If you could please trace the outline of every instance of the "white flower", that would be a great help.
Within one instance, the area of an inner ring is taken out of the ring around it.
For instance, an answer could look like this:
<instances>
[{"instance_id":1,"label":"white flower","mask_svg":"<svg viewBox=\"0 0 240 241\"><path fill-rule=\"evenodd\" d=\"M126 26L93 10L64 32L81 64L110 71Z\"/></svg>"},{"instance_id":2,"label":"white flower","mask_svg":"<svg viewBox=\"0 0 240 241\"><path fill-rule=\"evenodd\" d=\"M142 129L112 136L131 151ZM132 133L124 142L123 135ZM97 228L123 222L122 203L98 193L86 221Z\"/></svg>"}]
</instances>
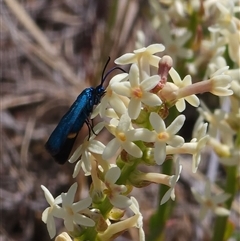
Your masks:
<instances>
[{"instance_id":1,"label":"white flower","mask_svg":"<svg viewBox=\"0 0 240 241\"><path fill-rule=\"evenodd\" d=\"M208 211L208 210L212 210L216 215L224 216L228 216L230 213L230 211L225 208L218 206L220 204L224 202L228 199L230 198L230 194L222 193L215 196L214 197L211 193L211 185L209 179L206 183L204 194L200 194L193 188L191 189L194 196L201 206L200 215L200 219L203 219L206 215Z\"/></svg>"},{"instance_id":2,"label":"white flower","mask_svg":"<svg viewBox=\"0 0 240 241\"><path fill-rule=\"evenodd\" d=\"M209 136L205 133L207 133L207 129L208 125L207 123L202 123L202 124L198 126L198 128L195 133L196 135L196 137L191 140L190 145L193 144L193 145L196 144L195 152L194 150L191 154L193 155L192 170L193 173L196 173L197 170L201 160L201 153L202 149L206 146L207 141L209 140Z\"/></svg>"},{"instance_id":3,"label":"white flower","mask_svg":"<svg viewBox=\"0 0 240 241\"><path fill-rule=\"evenodd\" d=\"M117 94L125 96L130 97L130 101L128 107L128 113L131 119L135 119L139 116L140 110L141 112L142 103L148 106L157 106L161 105L162 101L160 99L156 94L150 93L150 89L151 90L157 85L160 80L159 76L157 75L152 76L145 79L141 82L140 81L139 74L139 70L137 64L133 64L130 69L129 76L129 82L121 82L113 84L112 88Z\"/></svg>"},{"instance_id":4,"label":"white flower","mask_svg":"<svg viewBox=\"0 0 240 241\"><path fill-rule=\"evenodd\" d=\"M154 56L153 54L164 51L165 47L161 44L152 44L147 47L143 47L143 48L136 50L133 51L133 53L128 53L116 59L115 62L117 64L123 65L133 63L138 63L142 58L143 62L147 62L151 65L158 67L158 64L160 59L158 56Z\"/></svg>"},{"instance_id":5,"label":"white flower","mask_svg":"<svg viewBox=\"0 0 240 241\"><path fill-rule=\"evenodd\" d=\"M200 115L198 119L196 121L194 127L192 137L193 135L193 137L192 142L193 140L194 139L199 140L203 137L206 136L208 125L208 123L204 123L203 120L204 120L202 116Z\"/></svg>"},{"instance_id":6,"label":"white flower","mask_svg":"<svg viewBox=\"0 0 240 241\"><path fill-rule=\"evenodd\" d=\"M143 217L140 211L138 202L137 201L134 197L131 197L132 204L131 205L129 208L134 212L134 214L139 216L137 222L136 226L139 230L139 240L141 241L145 241L145 234L143 228Z\"/></svg>"},{"instance_id":7,"label":"white flower","mask_svg":"<svg viewBox=\"0 0 240 241\"><path fill-rule=\"evenodd\" d=\"M215 95L220 96L228 96L233 94L233 91L228 88L231 87L231 82L232 80L230 75L224 74L228 69L230 67L226 66L225 66L216 71L211 77L211 79L209 80L211 83L211 89L212 90L208 91Z\"/></svg>"},{"instance_id":8,"label":"white flower","mask_svg":"<svg viewBox=\"0 0 240 241\"><path fill-rule=\"evenodd\" d=\"M167 146L166 151L167 154L192 154L193 156L192 168L192 172L195 173L196 172L201 160L201 153L202 149L206 146L207 140L208 142L209 137L206 133L207 127L207 123L200 125L198 131L194 131L197 133L197 138L194 138L190 141L192 142L185 143L181 146L176 148L169 146Z\"/></svg>"},{"instance_id":9,"label":"white flower","mask_svg":"<svg viewBox=\"0 0 240 241\"><path fill-rule=\"evenodd\" d=\"M131 63L133 64L137 64L140 71L139 76L140 74L140 81L150 76L150 70L151 70L150 66L154 66L154 67L158 68L158 64L161 58L153 55L158 52L162 52L165 48L162 44L153 44L145 48L145 47L132 51L135 53L128 53L115 60L116 65L117 64L127 64Z\"/></svg>"},{"instance_id":10,"label":"white flower","mask_svg":"<svg viewBox=\"0 0 240 241\"><path fill-rule=\"evenodd\" d=\"M81 156L80 160L76 164L74 169L73 178L75 178L79 172L82 166L84 173L85 171L85 175L89 175L91 171L91 162L92 154L94 153L98 154L102 154L105 147L102 143L96 140L94 140L95 136L95 134L97 134L101 131L104 126L103 122L102 122L100 123L99 123L93 128L94 134L91 135L89 139L88 135L84 140L82 144L78 147L70 158L68 162L73 163L78 160L79 157Z\"/></svg>"},{"instance_id":11,"label":"white flower","mask_svg":"<svg viewBox=\"0 0 240 241\"><path fill-rule=\"evenodd\" d=\"M218 20L216 25L209 27L209 30L212 31L221 31L224 29L228 30L231 33L235 33L237 29L237 26L234 17L234 5L233 1L227 1L228 5L229 6L224 6L222 3L218 2L217 1L216 5L220 12L220 16Z\"/></svg>"},{"instance_id":12,"label":"white flower","mask_svg":"<svg viewBox=\"0 0 240 241\"><path fill-rule=\"evenodd\" d=\"M186 31L180 35L175 36L175 39L171 34L171 32L170 25L165 22L163 18L162 24L160 28L161 37L166 48L165 52L169 55L170 55L173 60L173 63L176 64L177 57L187 59L192 57L193 55L193 51L184 47L183 47L188 40L190 39L191 35L192 35L190 31Z\"/></svg>"},{"instance_id":13,"label":"white flower","mask_svg":"<svg viewBox=\"0 0 240 241\"><path fill-rule=\"evenodd\" d=\"M237 33L232 34L230 33L226 34L226 35L228 42L228 48L229 56L233 62L235 62L236 67L237 66L240 66L240 57L239 59L240 53L240 32L239 30L235 32Z\"/></svg>"},{"instance_id":14,"label":"white flower","mask_svg":"<svg viewBox=\"0 0 240 241\"><path fill-rule=\"evenodd\" d=\"M81 214L80 212L84 210L90 206L93 200L89 197L75 203L73 203L75 195L77 188L77 183L74 183L70 188L67 193L63 193L61 194L62 200L62 207L61 209L62 213L61 218L65 219L64 220L64 224L67 230L69 231L73 231L74 229L74 224L76 224L89 227L93 227L96 223L91 219Z\"/></svg>"},{"instance_id":15,"label":"white flower","mask_svg":"<svg viewBox=\"0 0 240 241\"><path fill-rule=\"evenodd\" d=\"M55 200L52 195L49 191L45 186L41 185L41 187L44 192L45 197L50 206L43 211L42 216L42 221L47 224L48 233L52 239L56 234L56 228L54 218L54 214L56 214L59 210L59 206L56 204L60 204L62 201L60 194Z\"/></svg>"},{"instance_id":16,"label":"white flower","mask_svg":"<svg viewBox=\"0 0 240 241\"><path fill-rule=\"evenodd\" d=\"M240 151L239 147L238 149L231 149L227 146L225 146L231 150L228 151L232 154L230 156L226 157L219 158L219 162L227 166L229 166L240 165Z\"/></svg>"},{"instance_id":17,"label":"white flower","mask_svg":"<svg viewBox=\"0 0 240 241\"><path fill-rule=\"evenodd\" d=\"M177 72L174 68L171 68L169 72L170 75L175 85L180 89L185 87L188 86L192 85L191 75L187 75L182 81L181 78ZM178 111L181 112L186 109L185 101L183 100L185 100L190 104L195 107L197 107L199 104L199 100L197 96L195 95L191 95L186 97L178 99L175 105Z\"/></svg>"},{"instance_id":18,"label":"white flower","mask_svg":"<svg viewBox=\"0 0 240 241\"><path fill-rule=\"evenodd\" d=\"M119 176L120 178L121 171L119 167L111 167L107 172L105 176L105 182L104 182L107 188L103 191L108 197L113 206L120 208L125 208L131 205L131 200L127 197L121 194L123 193L127 191L127 190L126 186L122 185L118 185L114 183L118 180Z\"/></svg>"},{"instance_id":19,"label":"white flower","mask_svg":"<svg viewBox=\"0 0 240 241\"><path fill-rule=\"evenodd\" d=\"M209 122L209 135L213 137L217 137L217 135L218 129L224 138L225 138L234 134L234 132L227 123L225 119L226 119L226 113L221 110L216 109L213 114L204 103L205 102L201 102L201 106L198 110L200 114L205 120Z\"/></svg>"},{"instance_id":20,"label":"white flower","mask_svg":"<svg viewBox=\"0 0 240 241\"><path fill-rule=\"evenodd\" d=\"M190 145L193 144L193 146L191 147L195 147L195 150L194 152L193 149L192 150L193 152L191 154L193 155L192 164L192 172L195 173L196 173L197 170L201 160L201 153L204 147L205 147L209 137L210 136L206 135L205 136L198 140L198 141L195 139L191 140ZM188 152L190 149L189 147ZM195 146L194 145L195 143Z\"/></svg>"},{"instance_id":21,"label":"white flower","mask_svg":"<svg viewBox=\"0 0 240 241\"><path fill-rule=\"evenodd\" d=\"M120 147L133 156L139 158L142 156L142 152L140 148L134 143L132 142L133 140L133 132L135 131L130 129L131 124L131 120L129 116L127 114L123 114L125 115L122 115L119 121L115 119L112 119L109 126L107 126L107 127L111 133L115 136L106 146L106 147L103 152L103 159L107 160L116 154L116 153Z\"/></svg>"},{"instance_id":22,"label":"white flower","mask_svg":"<svg viewBox=\"0 0 240 241\"><path fill-rule=\"evenodd\" d=\"M234 94L237 98L238 99L240 99L240 80L237 80L238 77L237 76L235 81L234 79L231 83L231 89L233 90ZM237 69L236 73L238 73L240 78L240 70L240 69ZM233 72L232 73L233 75Z\"/></svg>"},{"instance_id":23,"label":"white flower","mask_svg":"<svg viewBox=\"0 0 240 241\"><path fill-rule=\"evenodd\" d=\"M181 166L178 158L176 161L176 174L170 177L169 182L170 189L166 192L161 200L160 206L161 205L168 201L170 197L174 202L175 198L175 194L174 189L177 182L180 177L180 176L182 169L182 164Z\"/></svg>"},{"instance_id":24,"label":"white flower","mask_svg":"<svg viewBox=\"0 0 240 241\"><path fill-rule=\"evenodd\" d=\"M166 155L166 144L176 147L183 145L184 141L184 140L181 136L175 135L181 128L183 125L185 120L185 116L184 115L180 115L170 124L168 128L166 128L165 123L161 117L157 114L152 112L149 119L151 124L154 129L154 131L152 131L152 137L151 139L154 143L154 158L157 164L160 165L164 162Z\"/></svg>"},{"instance_id":25,"label":"white flower","mask_svg":"<svg viewBox=\"0 0 240 241\"><path fill-rule=\"evenodd\" d=\"M124 100L123 102L123 97L118 95L117 93L112 90L112 87L114 83L123 82L128 78L128 74L127 73L123 73L115 76L111 79L104 95L99 105L99 112L101 117L104 117L105 115L106 108L108 107L108 103L117 113L122 114L126 112L126 105L125 107L124 101L126 102L128 103L129 102L128 98L124 99Z\"/></svg>"}]
</instances>

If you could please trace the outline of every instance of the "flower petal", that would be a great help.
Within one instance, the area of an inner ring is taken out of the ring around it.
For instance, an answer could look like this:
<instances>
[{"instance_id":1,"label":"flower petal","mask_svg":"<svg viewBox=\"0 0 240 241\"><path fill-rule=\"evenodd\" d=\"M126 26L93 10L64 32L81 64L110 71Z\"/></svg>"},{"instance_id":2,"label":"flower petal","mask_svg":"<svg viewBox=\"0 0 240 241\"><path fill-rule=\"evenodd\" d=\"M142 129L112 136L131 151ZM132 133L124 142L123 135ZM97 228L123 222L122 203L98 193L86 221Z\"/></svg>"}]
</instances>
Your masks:
<instances>
[{"instance_id":1,"label":"flower petal","mask_svg":"<svg viewBox=\"0 0 240 241\"><path fill-rule=\"evenodd\" d=\"M92 201L92 198L90 197L88 197L84 199L75 203L72 205L72 209L74 212L78 212L87 208L91 205Z\"/></svg>"},{"instance_id":2,"label":"flower petal","mask_svg":"<svg viewBox=\"0 0 240 241\"><path fill-rule=\"evenodd\" d=\"M153 54L164 51L165 50L165 46L161 44L153 44L149 45L146 49L146 51L150 53L151 54Z\"/></svg>"},{"instance_id":3,"label":"flower petal","mask_svg":"<svg viewBox=\"0 0 240 241\"><path fill-rule=\"evenodd\" d=\"M119 141L115 138L111 140L107 145L103 152L102 156L104 160L108 160L109 159L113 156L115 155L118 150L120 146L120 145Z\"/></svg>"},{"instance_id":4,"label":"flower petal","mask_svg":"<svg viewBox=\"0 0 240 241\"><path fill-rule=\"evenodd\" d=\"M119 95L130 97L131 95L130 83L129 82L125 82L123 83L116 83L112 85L112 90Z\"/></svg>"},{"instance_id":5,"label":"flower petal","mask_svg":"<svg viewBox=\"0 0 240 241\"><path fill-rule=\"evenodd\" d=\"M73 154L68 161L71 163L73 163L77 161L78 159L82 154L83 145L80 145L74 152Z\"/></svg>"},{"instance_id":6,"label":"flower petal","mask_svg":"<svg viewBox=\"0 0 240 241\"><path fill-rule=\"evenodd\" d=\"M111 106L115 111L116 112L122 114L124 114L126 111L126 107L121 99L120 99L118 95L113 95L111 99L110 98L109 103Z\"/></svg>"},{"instance_id":7,"label":"flower petal","mask_svg":"<svg viewBox=\"0 0 240 241\"><path fill-rule=\"evenodd\" d=\"M182 99L178 99L178 100L175 104L176 107L179 112L183 112L185 110L186 106L184 98L180 98Z\"/></svg>"},{"instance_id":8,"label":"flower petal","mask_svg":"<svg viewBox=\"0 0 240 241\"><path fill-rule=\"evenodd\" d=\"M68 217L65 217L64 221L64 225L68 231L73 231L74 227L72 219Z\"/></svg>"},{"instance_id":9,"label":"flower petal","mask_svg":"<svg viewBox=\"0 0 240 241\"><path fill-rule=\"evenodd\" d=\"M75 195L77 188L78 184L77 186L77 182L75 182L70 188L66 194L64 196L63 194L61 195L62 197L64 207L66 205L72 204L74 200Z\"/></svg>"},{"instance_id":10,"label":"flower petal","mask_svg":"<svg viewBox=\"0 0 240 241\"><path fill-rule=\"evenodd\" d=\"M136 55L132 53L128 53L126 54L125 54L115 60L114 63L121 65L123 65L136 62L137 58L136 60Z\"/></svg>"},{"instance_id":11,"label":"flower petal","mask_svg":"<svg viewBox=\"0 0 240 241\"><path fill-rule=\"evenodd\" d=\"M172 188L169 188L169 189L164 195L161 200L160 205L162 205L167 202L170 198L171 196Z\"/></svg>"},{"instance_id":12,"label":"flower petal","mask_svg":"<svg viewBox=\"0 0 240 241\"><path fill-rule=\"evenodd\" d=\"M116 207L117 207L121 209L129 207L132 203L130 199L128 197L121 195L114 195L111 199L110 197L110 202Z\"/></svg>"},{"instance_id":13,"label":"flower petal","mask_svg":"<svg viewBox=\"0 0 240 241\"><path fill-rule=\"evenodd\" d=\"M127 136L129 140L134 141L140 140L146 142L153 142L155 139L155 134L151 131L147 129L143 128L140 128L136 129L128 131Z\"/></svg>"},{"instance_id":14,"label":"flower petal","mask_svg":"<svg viewBox=\"0 0 240 241\"><path fill-rule=\"evenodd\" d=\"M192 96L185 97L185 100L190 104L195 107L198 107L200 103L199 98L195 95L190 95Z\"/></svg>"},{"instance_id":15,"label":"flower petal","mask_svg":"<svg viewBox=\"0 0 240 241\"><path fill-rule=\"evenodd\" d=\"M153 66L157 68L158 68L159 60L160 62L161 58L157 56L151 55L153 56L150 56L149 60L148 58L149 65Z\"/></svg>"},{"instance_id":16,"label":"flower petal","mask_svg":"<svg viewBox=\"0 0 240 241\"><path fill-rule=\"evenodd\" d=\"M155 146L154 151L154 158L156 162L158 165L162 165L165 160L166 156L166 144L161 142L156 142L154 146Z\"/></svg>"},{"instance_id":17,"label":"flower petal","mask_svg":"<svg viewBox=\"0 0 240 241\"><path fill-rule=\"evenodd\" d=\"M105 177L105 181L111 183L115 183L118 179L120 177L121 171L119 167L112 167L106 172Z\"/></svg>"},{"instance_id":18,"label":"flower petal","mask_svg":"<svg viewBox=\"0 0 240 241\"><path fill-rule=\"evenodd\" d=\"M74 171L72 176L73 176L74 179L78 174L80 170L82 162L82 160L81 160L77 162L74 168Z\"/></svg>"},{"instance_id":19,"label":"flower petal","mask_svg":"<svg viewBox=\"0 0 240 241\"><path fill-rule=\"evenodd\" d=\"M54 203L54 199L52 195L48 189L43 185L41 185L41 189L44 191L44 195L47 201L50 205L53 205Z\"/></svg>"},{"instance_id":20,"label":"flower petal","mask_svg":"<svg viewBox=\"0 0 240 241\"><path fill-rule=\"evenodd\" d=\"M223 87L220 87L216 88L213 90L209 92L211 93L218 96L228 96L233 94L233 91L229 89L226 89L226 86L225 88Z\"/></svg>"},{"instance_id":21,"label":"flower petal","mask_svg":"<svg viewBox=\"0 0 240 241\"><path fill-rule=\"evenodd\" d=\"M152 112L150 115L149 119L152 126L155 130L158 134L159 133L166 130L165 123L160 116L156 113Z\"/></svg>"},{"instance_id":22,"label":"flower petal","mask_svg":"<svg viewBox=\"0 0 240 241\"><path fill-rule=\"evenodd\" d=\"M167 141L167 145L168 144L174 147L179 147L183 145L184 143L184 138L180 136L176 135L175 136L174 135L172 139L171 137L171 139Z\"/></svg>"},{"instance_id":23,"label":"flower petal","mask_svg":"<svg viewBox=\"0 0 240 241\"><path fill-rule=\"evenodd\" d=\"M102 154L105 147L105 145L101 143L102 142L96 140L92 140L88 148L89 151L93 153L100 154Z\"/></svg>"},{"instance_id":24,"label":"flower petal","mask_svg":"<svg viewBox=\"0 0 240 241\"><path fill-rule=\"evenodd\" d=\"M52 238L56 235L56 228L54 220L54 218L50 215L49 217L48 215L47 225L47 229L51 239Z\"/></svg>"},{"instance_id":25,"label":"flower petal","mask_svg":"<svg viewBox=\"0 0 240 241\"><path fill-rule=\"evenodd\" d=\"M140 85L139 76L139 70L137 65L136 64L132 64L132 65L129 72L129 80L131 87L138 87Z\"/></svg>"},{"instance_id":26,"label":"flower petal","mask_svg":"<svg viewBox=\"0 0 240 241\"><path fill-rule=\"evenodd\" d=\"M167 132L171 134L172 135L177 133L182 127L186 118L184 115L179 115L171 124L167 129Z\"/></svg>"},{"instance_id":27,"label":"flower petal","mask_svg":"<svg viewBox=\"0 0 240 241\"><path fill-rule=\"evenodd\" d=\"M160 81L160 77L157 75L153 75L155 76L152 76L143 80L140 85L141 85L142 88L146 91L152 90Z\"/></svg>"},{"instance_id":28,"label":"flower petal","mask_svg":"<svg viewBox=\"0 0 240 241\"><path fill-rule=\"evenodd\" d=\"M50 211L51 208L49 207L45 209L42 214L42 221L45 223L47 223L48 215Z\"/></svg>"},{"instance_id":29,"label":"flower petal","mask_svg":"<svg viewBox=\"0 0 240 241\"><path fill-rule=\"evenodd\" d=\"M162 103L161 99L155 94L147 92L145 92L142 98L142 102L147 105L152 106L160 106Z\"/></svg>"},{"instance_id":30,"label":"flower petal","mask_svg":"<svg viewBox=\"0 0 240 241\"><path fill-rule=\"evenodd\" d=\"M221 193L223 194L219 194L217 195L212 197L213 202L217 204L222 203L229 199L231 196L230 194L226 193Z\"/></svg>"},{"instance_id":31,"label":"flower petal","mask_svg":"<svg viewBox=\"0 0 240 241\"><path fill-rule=\"evenodd\" d=\"M74 220L77 224L82 225L88 227L93 227L95 224L95 222L91 219L82 215L78 214L76 216L75 214Z\"/></svg>"},{"instance_id":32,"label":"flower petal","mask_svg":"<svg viewBox=\"0 0 240 241\"><path fill-rule=\"evenodd\" d=\"M126 132L128 131L130 126L131 120L127 113L125 113L125 114L121 116L120 120L117 127L117 130L122 132Z\"/></svg>"},{"instance_id":33,"label":"flower petal","mask_svg":"<svg viewBox=\"0 0 240 241\"><path fill-rule=\"evenodd\" d=\"M214 212L218 215L221 216L229 216L230 215L230 211L227 209L223 207L216 207Z\"/></svg>"},{"instance_id":34,"label":"flower petal","mask_svg":"<svg viewBox=\"0 0 240 241\"><path fill-rule=\"evenodd\" d=\"M136 99L132 98L129 103L128 110L129 117L132 119L137 119L138 115L139 116L141 109L141 103L139 99Z\"/></svg>"},{"instance_id":35,"label":"flower petal","mask_svg":"<svg viewBox=\"0 0 240 241\"><path fill-rule=\"evenodd\" d=\"M120 73L122 74L118 74L113 77L109 82L109 85L107 86L110 86L115 83L127 80L128 76L128 74L126 73Z\"/></svg>"},{"instance_id":36,"label":"flower petal","mask_svg":"<svg viewBox=\"0 0 240 241\"><path fill-rule=\"evenodd\" d=\"M169 71L169 73L175 85L179 86L178 87L182 85L182 81L180 76L176 70L172 67Z\"/></svg>"},{"instance_id":37,"label":"flower petal","mask_svg":"<svg viewBox=\"0 0 240 241\"><path fill-rule=\"evenodd\" d=\"M131 155L137 158L143 157L142 156L142 152L140 148L135 144L132 142L124 142L122 145L124 150L130 154Z\"/></svg>"}]
</instances>

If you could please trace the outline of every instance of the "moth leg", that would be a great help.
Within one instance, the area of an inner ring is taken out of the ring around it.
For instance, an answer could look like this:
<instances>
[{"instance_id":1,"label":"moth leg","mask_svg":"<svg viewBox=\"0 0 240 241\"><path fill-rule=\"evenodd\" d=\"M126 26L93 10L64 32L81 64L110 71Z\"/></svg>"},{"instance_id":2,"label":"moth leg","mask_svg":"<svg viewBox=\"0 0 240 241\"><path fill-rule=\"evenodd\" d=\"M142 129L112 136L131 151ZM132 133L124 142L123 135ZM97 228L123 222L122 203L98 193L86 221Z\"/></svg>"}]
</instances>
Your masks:
<instances>
[{"instance_id":1,"label":"moth leg","mask_svg":"<svg viewBox=\"0 0 240 241\"><path fill-rule=\"evenodd\" d=\"M94 132L93 127L93 119L91 119L87 118L85 121L86 125L87 124L89 131L89 135L88 140L90 138L91 132L95 135L97 136L98 135Z\"/></svg>"}]
</instances>

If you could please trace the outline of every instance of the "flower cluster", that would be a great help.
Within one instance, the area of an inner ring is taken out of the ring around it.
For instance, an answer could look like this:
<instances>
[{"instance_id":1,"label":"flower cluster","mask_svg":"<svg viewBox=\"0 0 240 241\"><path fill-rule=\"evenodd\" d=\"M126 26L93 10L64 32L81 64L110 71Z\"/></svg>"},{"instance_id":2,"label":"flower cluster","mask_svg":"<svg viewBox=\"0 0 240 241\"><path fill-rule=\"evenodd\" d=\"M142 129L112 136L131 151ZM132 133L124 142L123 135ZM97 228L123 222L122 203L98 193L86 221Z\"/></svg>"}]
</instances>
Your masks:
<instances>
[{"instance_id":1,"label":"flower cluster","mask_svg":"<svg viewBox=\"0 0 240 241\"><path fill-rule=\"evenodd\" d=\"M183 114L176 117L168 127L163 120L168 116L161 114L168 112L171 107L175 105L179 111L183 111L185 107L184 99L194 106L198 106L199 101L195 94L199 91L199 83L193 84L189 75L182 80L176 70L170 65L169 56L161 58L153 54L164 51L164 46L160 44L153 44L148 47L136 50L131 54L126 54L114 61L119 64L132 64L128 74L119 74L113 77L108 86L103 100L95 110L95 116L98 112L102 117L109 117L104 121L95 126L91 136L86 138L83 143L75 152L69 161L73 163L78 160L72 177L78 176L80 168L88 175L92 176L92 186L87 199L73 203L77 187L75 182L68 191L55 199L43 185L42 188L50 207L43 212L43 220L47 225L50 236L54 237L56 233L54 218L60 218L64 220L65 227L71 236L76 237L91 237L91 240L110 240L118 234L131 227L139 228L140 240L144 240L142 218L136 198L128 197L132 187L141 187L153 183L157 183L169 186L169 189L162 198L161 204L167 202L169 198L175 199L174 188L180 176L182 167L178 159L174 161L175 165L175 175L170 175L158 173L143 173L138 170L139 164L154 165L161 165L166 161L170 161L168 157L177 154L188 153L193 155L193 171L196 172L200 159L200 153L208 139L206 132L206 124L200 126L198 131L199 135L190 142L185 142L184 138L177 134L184 124L185 118ZM201 84L206 87L211 81L211 92L216 92L221 86L227 90L230 80L220 73ZM114 137L106 146L95 138L97 133L101 131L104 126ZM127 209L133 210L134 215L124 220L120 220ZM115 158L116 165L110 164L109 160ZM172 81L166 81L168 70ZM150 72L151 67L155 67L156 75ZM114 225L111 220L115 221Z\"/></svg>"},{"instance_id":2,"label":"flower cluster","mask_svg":"<svg viewBox=\"0 0 240 241\"><path fill-rule=\"evenodd\" d=\"M77 177L81 168L86 175L91 175L92 183L89 193L89 197L74 203L74 197L77 190L77 183L73 184L67 193L63 193L55 199L46 187L42 186L46 199L50 206L43 212L42 219L46 224L51 238L56 235L55 218L63 219L67 232L57 236L56 240L71 240L70 236L76 240L106 241L112 240L126 230L133 227L139 228L139 240L145 240L143 228L143 219L137 200L130 195L133 187L141 188L152 183L162 184L170 188L161 198L160 205L165 204L170 198L175 201L175 186L180 177L182 166L177 156L181 154L190 154L192 158L192 173L197 172L201 159L201 151L208 143L220 157L223 165L238 165L239 150L236 149L233 141L237 131L239 132L239 99L240 82L235 69L231 69L222 61L223 49L223 43L228 43L229 51L232 51L234 43L231 36L236 35L238 21L233 17L234 7L229 8L220 2L215 6L219 12L219 21L209 28L213 37L207 42L212 54L206 72L204 80L194 83L190 74L182 77L174 67L177 58L192 58L194 51L182 46L190 39L192 34L188 31L179 38L179 42L172 37L168 28L168 18L163 18L153 24L157 28L161 25L160 31L167 31L163 38L166 42L167 52L172 56L162 55L165 48L163 44L155 44L135 50L116 59L115 63L119 65L130 65L129 72L118 74L111 79L101 102L92 113L92 117L99 115L104 120L94 127L91 135L86 137L82 144L69 159L70 163L76 163L73 178ZM201 219L205 216L207 210L211 209L218 215L229 215L229 210L218 206L229 198L229 194L223 194L215 197L211 196L210 182L207 183L204 196L199 195L196 190L192 189L194 195L201 206ZM197 94L206 92L225 98L232 95L233 111L216 110L213 114L198 98ZM201 105L198 109L200 116L195 127L193 139L187 143L179 133L184 124L186 117L182 113L186 107L186 102L196 108ZM149 173L140 171L139 166L160 166L167 162L172 162L174 174L158 173ZM105 145L94 137L104 128L112 135L112 139ZM197 59L194 64L187 64L190 73L195 74L203 59ZM177 12L179 17L184 15L182 10L173 4L172 9ZM153 0L151 4L164 16L162 8ZM205 1L205 7L210 10L214 1ZM175 107L180 114L172 118L171 111ZM229 52L232 61L237 62L235 53ZM226 41L219 41L223 36ZM214 37L217 33L219 38ZM206 41L201 44L206 45ZM124 214L129 214L127 218Z\"/></svg>"}]
</instances>

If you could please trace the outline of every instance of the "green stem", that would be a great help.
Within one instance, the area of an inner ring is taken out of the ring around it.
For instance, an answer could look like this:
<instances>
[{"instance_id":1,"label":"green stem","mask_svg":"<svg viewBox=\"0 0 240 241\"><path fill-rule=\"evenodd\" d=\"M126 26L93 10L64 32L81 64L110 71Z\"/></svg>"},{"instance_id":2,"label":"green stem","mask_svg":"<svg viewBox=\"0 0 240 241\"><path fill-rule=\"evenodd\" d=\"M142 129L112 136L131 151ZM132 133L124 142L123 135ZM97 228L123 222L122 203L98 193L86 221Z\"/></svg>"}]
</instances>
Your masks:
<instances>
[{"instance_id":1,"label":"green stem","mask_svg":"<svg viewBox=\"0 0 240 241\"><path fill-rule=\"evenodd\" d=\"M117 181L116 183L120 185L126 185L127 183L128 178L133 170L135 170L137 165L139 164L136 161L135 164L131 165L129 165L125 164L122 168L121 171L121 175Z\"/></svg>"},{"instance_id":2,"label":"green stem","mask_svg":"<svg viewBox=\"0 0 240 241\"><path fill-rule=\"evenodd\" d=\"M170 215L171 212L173 208L173 202L171 201L169 201L162 205L159 205L157 211L156 209L156 213L152 216L150 220L149 231L149 236L146 240L152 241L156 241L161 239L161 234L163 230L165 224ZM170 174L172 170L173 165L173 161L172 160L168 160L167 162L166 160L162 166L162 173ZM169 188L170 187L162 185L161 187L158 196L160 197L157 199L161 200L161 199Z\"/></svg>"},{"instance_id":3,"label":"green stem","mask_svg":"<svg viewBox=\"0 0 240 241\"><path fill-rule=\"evenodd\" d=\"M229 166L231 167L227 167L226 172L227 170L227 176L225 192L231 194L231 198L226 201L226 208L230 210L231 208L232 202L233 202L236 190L237 184L236 177L237 179L237 167L235 166ZM218 216L215 223L214 231L212 241L225 241L224 236L227 226L228 217L224 217Z\"/></svg>"},{"instance_id":4,"label":"green stem","mask_svg":"<svg viewBox=\"0 0 240 241\"><path fill-rule=\"evenodd\" d=\"M226 182L225 192L230 194L232 196L226 202L226 208L230 210L237 190L238 181L237 180L237 165L235 166L227 166L226 169L226 173L227 177ZM228 217L222 217L218 216L216 220L214 229L212 241L224 241L226 237L224 237L225 233L226 233L227 227ZM240 144L240 131L237 135L235 147L238 148L239 148Z\"/></svg>"},{"instance_id":5,"label":"green stem","mask_svg":"<svg viewBox=\"0 0 240 241\"><path fill-rule=\"evenodd\" d=\"M104 218L107 218L109 213L113 207L113 206L110 202L108 198L106 197L102 203L96 204L96 202L93 206L93 207L98 209Z\"/></svg>"}]
</instances>

